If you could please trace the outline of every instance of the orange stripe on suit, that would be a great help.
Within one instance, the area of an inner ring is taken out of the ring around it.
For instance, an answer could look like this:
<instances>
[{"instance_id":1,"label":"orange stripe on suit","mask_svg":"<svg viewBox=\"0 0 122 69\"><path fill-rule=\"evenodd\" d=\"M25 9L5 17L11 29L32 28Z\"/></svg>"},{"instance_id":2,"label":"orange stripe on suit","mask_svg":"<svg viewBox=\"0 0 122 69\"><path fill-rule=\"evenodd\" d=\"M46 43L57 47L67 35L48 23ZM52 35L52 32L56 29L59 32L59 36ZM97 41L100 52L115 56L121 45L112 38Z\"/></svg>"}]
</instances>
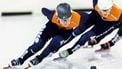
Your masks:
<instances>
[{"instance_id":1,"label":"orange stripe on suit","mask_svg":"<svg viewBox=\"0 0 122 69\"><path fill-rule=\"evenodd\" d=\"M67 29L71 29L76 27L79 26L80 22L80 14L74 11L72 11L72 16L70 24L66 27L65 27L61 24L60 23L57 18L57 16L55 12L53 16L52 19L52 23L54 23L61 28Z\"/></svg>"}]
</instances>

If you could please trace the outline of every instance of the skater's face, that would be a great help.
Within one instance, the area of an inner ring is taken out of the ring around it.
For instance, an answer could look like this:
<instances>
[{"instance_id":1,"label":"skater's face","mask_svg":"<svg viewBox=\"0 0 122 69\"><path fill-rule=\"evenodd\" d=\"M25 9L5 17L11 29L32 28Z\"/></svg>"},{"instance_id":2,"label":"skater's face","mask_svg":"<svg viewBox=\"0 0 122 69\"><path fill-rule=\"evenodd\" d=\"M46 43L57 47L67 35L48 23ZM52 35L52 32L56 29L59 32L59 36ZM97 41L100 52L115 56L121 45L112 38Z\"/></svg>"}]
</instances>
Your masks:
<instances>
[{"instance_id":1,"label":"skater's face","mask_svg":"<svg viewBox=\"0 0 122 69\"><path fill-rule=\"evenodd\" d=\"M58 19L60 23L61 24L65 27L66 27L70 24L71 20L72 15L71 17L70 15L70 17L66 19L62 19L58 18Z\"/></svg>"},{"instance_id":2,"label":"skater's face","mask_svg":"<svg viewBox=\"0 0 122 69\"><path fill-rule=\"evenodd\" d=\"M110 14L111 8L107 9L102 9L101 11L104 16L105 17L106 17Z\"/></svg>"}]
</instances>

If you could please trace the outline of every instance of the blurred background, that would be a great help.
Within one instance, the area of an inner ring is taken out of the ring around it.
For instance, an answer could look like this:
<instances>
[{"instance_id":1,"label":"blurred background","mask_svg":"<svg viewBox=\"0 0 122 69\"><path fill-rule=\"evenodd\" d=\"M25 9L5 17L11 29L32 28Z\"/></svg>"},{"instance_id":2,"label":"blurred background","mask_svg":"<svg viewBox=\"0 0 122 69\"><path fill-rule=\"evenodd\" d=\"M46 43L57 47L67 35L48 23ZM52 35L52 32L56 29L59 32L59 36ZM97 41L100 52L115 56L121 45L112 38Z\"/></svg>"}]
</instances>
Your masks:
<instances>
[{"instance_id":1,"label":"blurred background","mask_svg":"<svg viewBox=\"0 0 122 69\"><path fill-rule=\"evenodd\" d=\"M92 8L92 0L84 0L86 1L82 0L78 1L80 0L71 0L73 1L69 0L0 0L0 12L28 12L29 11L35 14L40 14L41 11L40 11L42 7L48 7L50 9L55 9L55 8L57 5L58 4L61 2L67 2L71 5L73 9L79 9ZM122 1L120 0L115 0L113 1L119 5L121 5L122 4ZM119 6L121 7L122 7L122 6Z\"/></svg>"}]
</instances>

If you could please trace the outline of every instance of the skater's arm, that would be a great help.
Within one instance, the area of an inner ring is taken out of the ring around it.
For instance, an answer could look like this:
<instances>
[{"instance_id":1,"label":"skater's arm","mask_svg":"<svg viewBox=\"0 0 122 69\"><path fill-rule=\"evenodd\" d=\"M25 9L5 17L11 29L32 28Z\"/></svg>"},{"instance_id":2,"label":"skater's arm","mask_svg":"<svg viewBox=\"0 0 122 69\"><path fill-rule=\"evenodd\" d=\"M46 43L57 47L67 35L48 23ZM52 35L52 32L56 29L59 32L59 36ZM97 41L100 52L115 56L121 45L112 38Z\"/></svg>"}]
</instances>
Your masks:
<instances>
[{"instance_id":1,"label":"skater's arm","mask_svg":"<svg viewBox=\"0 0 122 69\"><path fill-rule=\"evenodd\" d=\"M95 5L96 5L98 0L93 0L93 7L95 7Z\"/></svg>"},{"instance_id":2,"label":"skater's arm","mask_svg":"<svg viewBox=\"0 0 122 69\"><path fill-rule=\"evenodd\" d=\"M101 34L97 36L89 41L88 40L88 45L94 45L98 43L99 43L99 41L109 33L114 30L120 27L121 25L120 21L119 23L111 27L107 30Z\"/></svg>"},{"instance_id":3,"label":"skater's arm","mask_svg":"<svg viewBox=\"0 0 122 69\"><path fill-rule=\"evenodd\" d=\"M81 18L80 25L76 28L75 28L73 32L75 35L76 36L81 34L87 29L94 25L96 23L94 18L92 17L96 17L93 15L95 14L94 11L94 9L91 13L86 15L87 14L81 14Z\"/></svg>"},{"instance_id":4,"label":"skater's arm","mask_svg":"<svg viewBox=\"0 0 122 69\"><path fill-rule=\"evenodd\" d=\"M54 13L54 10L50 10L46 8L42 8L42 10L41 10L43 14L44 15L50 20L51 20Z\"/></svg>"}]
</instances>

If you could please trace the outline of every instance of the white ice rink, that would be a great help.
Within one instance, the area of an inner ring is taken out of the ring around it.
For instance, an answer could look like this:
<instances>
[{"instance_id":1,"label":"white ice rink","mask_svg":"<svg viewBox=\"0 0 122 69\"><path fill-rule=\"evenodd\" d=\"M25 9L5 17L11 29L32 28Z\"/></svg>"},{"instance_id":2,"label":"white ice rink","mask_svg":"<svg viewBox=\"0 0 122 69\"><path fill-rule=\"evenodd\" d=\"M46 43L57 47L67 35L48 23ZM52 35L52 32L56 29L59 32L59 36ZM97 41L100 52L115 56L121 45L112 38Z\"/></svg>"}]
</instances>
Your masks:
<instances>
[{"instance_id":1,"label":"white ice rink","mask_svg":"<svg viewBox=\"0 0 122 69\"><path fill-rule=\"evenodd\" d=\"M27 48L32 44L38 32L43 28L45 23L47 22L47 18L40 14L41 15L37 15L21 16L14 16L4 17L0 17L0 69L2 69L2 67L7 65L10 61L11 60L18 57L22 55L22 54L25 50ZM57 56L57 53L53 55L53 57L45 59L44 60L43 62L36 66L31 69L89 69L90 64L91 65L95 65L99 68L97 69L122 69L122 40L121 40L113 47L112 48L110 54L107 56L100 57L99 54L96 54L95 55L94 50L99 48L99 44L94 47L95 48L85 49L81 48L81 49L77 51L72 55L67 58L67 61L52 62L50 59ZM77 39L78 41L79 36L76 38L71 42L59 50L60 51L72 46ZM117 30L115 31L101 42L102 43L110 39L114 36ZM27 62L24 63L27 64ZM48 68L45 68L46 67Z\"/></svg>"}]
</instances>

